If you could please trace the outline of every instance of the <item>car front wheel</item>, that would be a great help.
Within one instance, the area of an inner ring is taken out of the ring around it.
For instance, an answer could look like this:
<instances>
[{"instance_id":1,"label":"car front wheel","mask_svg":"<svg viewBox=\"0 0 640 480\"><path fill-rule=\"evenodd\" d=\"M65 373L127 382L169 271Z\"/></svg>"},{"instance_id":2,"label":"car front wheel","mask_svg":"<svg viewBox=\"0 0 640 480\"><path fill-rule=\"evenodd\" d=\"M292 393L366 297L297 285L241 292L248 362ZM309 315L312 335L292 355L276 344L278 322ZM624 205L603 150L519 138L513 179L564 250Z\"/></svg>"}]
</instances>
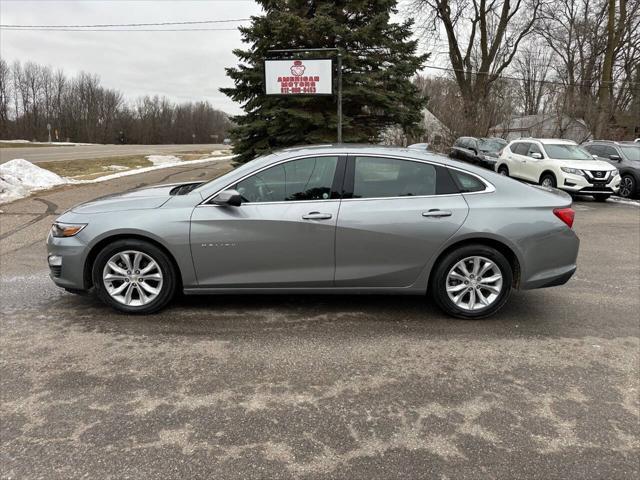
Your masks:
<instances>
[{"instance_id":1,"label":"car front wheel","mask_svg":"<svg viewBox=\"0 0 640 480\"><path fill-rule=\"evenodd\" d=\"M513 277L511 266L503 254L491 247L483 245L468 245L452 251L439 261L432 277L431 288L432 296L436 304L447 314L464 319L478 319L487 317L494 314L506 303L512 287Z\"/></svg>"},{"instance_id":2,"label":"car front wheel","mask_svg":"<svg viewBox=\"0 0 640 480\"><path fill-rule=\"evenodd\" d=\"M630 198L634 195L636 188L636 183L634 178L630 175L624 175L621 180L619 190L619 194L621 197Z\"/></svg>"},{"instance_id":3,"label":"car front wheel","mask_svg":"<svg viewBox=\"0 0 640 480\"><path fill-rule=\"evenodd\" d=\"M507 167L503 165L499 167L498 172L501 175L509 177L509 172L508 167Z\"/></svg>"},{"instance_id":4,"label":"car front wheel","mask_svg":"<svg viewBox=\"0 0 640 480\"><path fill-rule=\"evenodd\" d=\"M176 286L176 274L172 263L166 254L159 247L147 242L133 239L129 240L125 239L114 242L99 252L94 263L92 272L93 282L98 296L103 302L119 311L131 314L145 314L152 313L164 307L173 297Z\"/></svg>"},{"instance_id":5,"label":"car front wheel","mask_svg":"<svg viewBox=\"0 0 640 480\"><path fill-rule=\"evenodd\" d=\"M540 185L547 188L556 188L557 183L554 175L549 173L547 173L542 176L540 180Z\"/></svg>"}]
</instances>

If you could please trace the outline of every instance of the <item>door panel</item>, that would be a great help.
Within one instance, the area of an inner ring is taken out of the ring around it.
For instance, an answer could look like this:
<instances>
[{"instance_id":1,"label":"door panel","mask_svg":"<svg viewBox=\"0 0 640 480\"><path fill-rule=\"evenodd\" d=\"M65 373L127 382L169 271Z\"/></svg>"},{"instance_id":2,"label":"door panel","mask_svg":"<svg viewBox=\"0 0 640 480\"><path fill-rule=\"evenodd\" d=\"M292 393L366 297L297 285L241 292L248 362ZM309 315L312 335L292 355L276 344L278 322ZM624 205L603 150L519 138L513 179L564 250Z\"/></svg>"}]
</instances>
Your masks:
<instances>
[{"instance_id":1,"label":"door panel","mask_svg":"<svg viewBox=\"0 0 640 480\"><path fill-rule=\"evenodd\" d=\"M193 258L199 285L203 287L325 287L333 285L334 269L334 250L335 230L340 200L322 200L256 204L246 203L239 207L203 206L195 208L191 221L191 242Z\"/></svg>"},{"instance_id":2,"label":"door panel","mask_svg":"<svg viewBox=\"0 0 640 480\"><path fill-rule=\"evenodd\" d=\"M341 205L336 232L336 286L363 287L401 287L413 284L429 260L445 241L457 231L467 217L468 207L461 194L429 197L416 197L360 200L356 199L344 199ZM451 216L432 216L436 210L451 212Z\"/></svg>"}]
</instances>

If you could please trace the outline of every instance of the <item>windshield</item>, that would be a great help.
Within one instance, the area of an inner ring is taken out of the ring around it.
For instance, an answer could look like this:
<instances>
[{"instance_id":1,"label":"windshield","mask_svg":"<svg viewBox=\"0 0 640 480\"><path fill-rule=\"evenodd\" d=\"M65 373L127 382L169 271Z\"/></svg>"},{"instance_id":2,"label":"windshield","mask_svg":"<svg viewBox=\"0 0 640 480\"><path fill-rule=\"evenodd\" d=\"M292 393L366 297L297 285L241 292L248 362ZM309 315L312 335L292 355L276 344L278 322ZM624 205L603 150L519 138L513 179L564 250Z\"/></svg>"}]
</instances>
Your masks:
<instances>
[{"instance_id":1,"label":"windshield","mask_svg":"<svg viewBox=\"0 0 640 480\"><path fill-rule=\"evenodd\" d=\"M622 146L620 147L623 153L626 158L632 161L640 161L640 146L636 147L637 146Z\"/></svg>"},{"instance_id":2,"label":"windshield","mask_svg":"<svg viewBox=\"0 0 640 480\"><path fill-rule=\"evenodd\" d=\"M488 139L484 138L479 140L479 148L484 151L491 152L496 152L500 150L507 145L507 142L501 139Z\"/></svg>"},{"instance_id":3,"label":"windshield","mask_svg":"<svg viewBox=\"0 0 640 480\"><path fill-rule=\"evenodd\" d=\"M576 145L562 144L545 144L544 148L549 158L563 160L592 160L594 159L592 155L582 148Z\"/></svg>"}]
</instances>

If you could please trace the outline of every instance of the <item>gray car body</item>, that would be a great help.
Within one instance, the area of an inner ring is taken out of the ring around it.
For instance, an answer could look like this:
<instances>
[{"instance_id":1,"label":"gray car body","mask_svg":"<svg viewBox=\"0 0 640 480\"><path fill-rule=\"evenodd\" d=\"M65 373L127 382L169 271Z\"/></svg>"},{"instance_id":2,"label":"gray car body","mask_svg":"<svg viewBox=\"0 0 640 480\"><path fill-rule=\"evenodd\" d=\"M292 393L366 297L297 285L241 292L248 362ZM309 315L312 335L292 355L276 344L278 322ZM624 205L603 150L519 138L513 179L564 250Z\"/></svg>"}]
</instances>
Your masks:
<instances>
[{"instance_id":1,"label":"gray car body","mask_svg":"<svg viewBox=\"0 0 640 480\"><path fill-rule=\"evenodd\" d=\"M116 239L127 237L146 239L164 248L174 261L185 293L262 293L266 292L387 293L425 294L434 262L453 247L468 242L486 243L502 250L514 265L516 287L523 289L538 288L565 283L575 271L579 242L575 233L553 214L553 208L569 207L572 199L564 192L543 190L468 164L430 153L403 148L343 146L318 146L284 150L248 163L183 195L168 194L177 184L156 186L99 199L74 207L58 218L57 222L88 224L77 236L65 238L48 237L48 254L63 256L61 273L51 278L59 287L84 291L91 287L91 265L99 250ZM488 188L482 192L409 197L333 199L314 201L246 203L238 207L207 204L211 197L256 172L279 163L301 158L327 156L377 156L424 162L464 171L482 179ZM426 218L422 213L434 209L445 209L453 213L447 218ZM303 220L302 215L318 211L332 215L326 220Z\"/></svg>"}]
</instances>

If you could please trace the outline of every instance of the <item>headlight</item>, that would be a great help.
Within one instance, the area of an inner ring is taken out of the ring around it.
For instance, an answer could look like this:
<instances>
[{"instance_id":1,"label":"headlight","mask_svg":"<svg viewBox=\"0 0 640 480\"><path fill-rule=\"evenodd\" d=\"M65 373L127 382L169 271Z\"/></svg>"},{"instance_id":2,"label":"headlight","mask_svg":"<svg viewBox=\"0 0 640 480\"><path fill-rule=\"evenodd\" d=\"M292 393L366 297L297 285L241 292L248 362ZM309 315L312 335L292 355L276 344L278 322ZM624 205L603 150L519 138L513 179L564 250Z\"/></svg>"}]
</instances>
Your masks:
<instances>
[{"instance_id":1,"label":"headlight","mask_svg":"<svg viewBox=\"0 0 640 480\"><path fill-rule=\"evenodd\" d=\"M566 167L561 167L561 170L566 173L582 176L585 176L584 172L582 170Z\"/></svg>"},{"instance_id":2,"label":"headlight","mask_svg":"<svg viewBox=\"0 0 640 480\"><path fill-rule=\"evenodd\" d=\"M70 224L57 222L52 225L51 230L51 235L54 237L70 237L74 236L80 232L88 224Z\"/></svg>"},{"instance_id":3,"label":"headlight","mask_svg":"<svg viewBox=\"0 0 640 480\"><path fill-rule=\"evenodd\" d=\"M611 178L615 178L616 176L620 175L620 172L618 170L614 170L612 173L612 174Z\"/></svg>"}]
</instances>

